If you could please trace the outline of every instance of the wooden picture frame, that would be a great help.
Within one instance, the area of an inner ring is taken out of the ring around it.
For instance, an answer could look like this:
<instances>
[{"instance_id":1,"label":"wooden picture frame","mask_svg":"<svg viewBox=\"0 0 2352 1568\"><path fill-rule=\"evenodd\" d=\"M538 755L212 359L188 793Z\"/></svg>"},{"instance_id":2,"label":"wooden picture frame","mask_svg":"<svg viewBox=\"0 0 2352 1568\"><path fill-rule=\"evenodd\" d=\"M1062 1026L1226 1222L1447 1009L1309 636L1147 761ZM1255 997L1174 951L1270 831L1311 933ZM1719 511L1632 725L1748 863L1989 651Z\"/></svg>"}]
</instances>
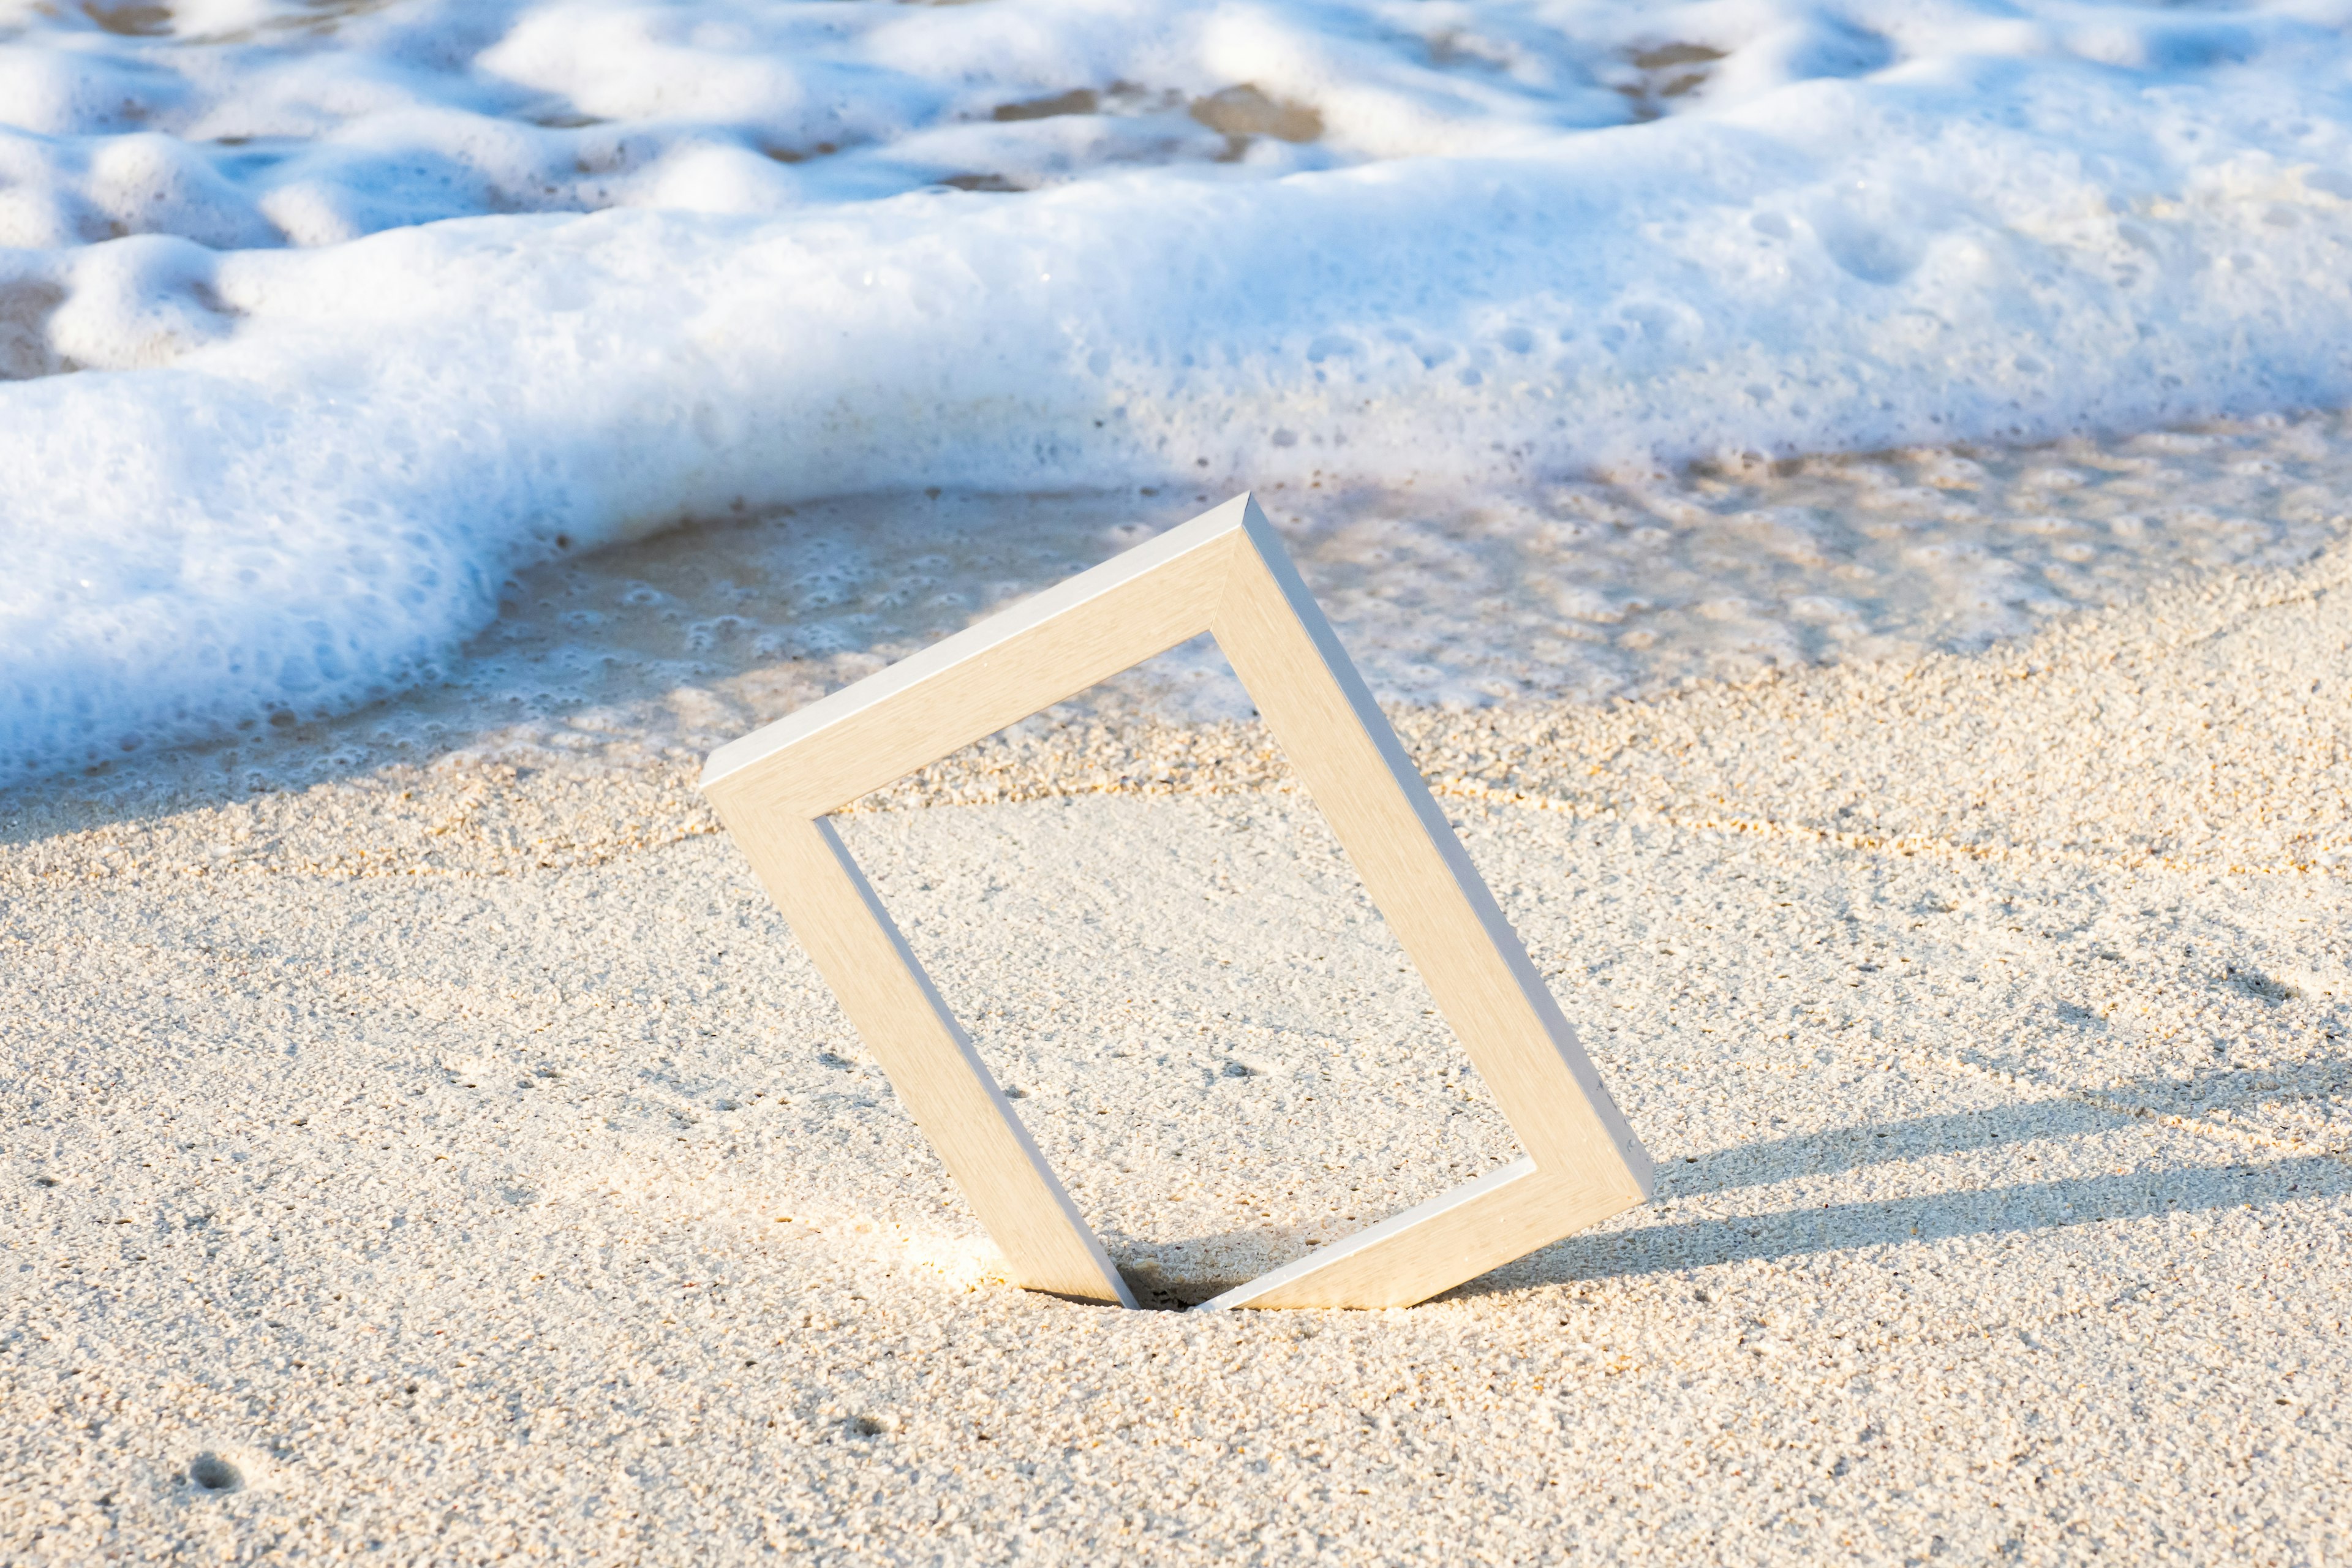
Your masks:
<instances>
[{"instance_id":1,"label":"wooden picture frame","mask_svg":"<svg viewBox=\"0 0 2352 1568\"><path fill-rule=\"evenodd\" d=\"M825 817L866 794L1202 632L1213 633L1521 1142L1526 1157L1218 1296L1196 1308L1402 1306L1415 1303L1639 1203L1652 1194L1651 1163L1578 1045L1571 1028L1254 500L1246 494L712 752L700 787L1024 1287L1132 1307L1130 1292Z\"/></svg>"}]
</instances>

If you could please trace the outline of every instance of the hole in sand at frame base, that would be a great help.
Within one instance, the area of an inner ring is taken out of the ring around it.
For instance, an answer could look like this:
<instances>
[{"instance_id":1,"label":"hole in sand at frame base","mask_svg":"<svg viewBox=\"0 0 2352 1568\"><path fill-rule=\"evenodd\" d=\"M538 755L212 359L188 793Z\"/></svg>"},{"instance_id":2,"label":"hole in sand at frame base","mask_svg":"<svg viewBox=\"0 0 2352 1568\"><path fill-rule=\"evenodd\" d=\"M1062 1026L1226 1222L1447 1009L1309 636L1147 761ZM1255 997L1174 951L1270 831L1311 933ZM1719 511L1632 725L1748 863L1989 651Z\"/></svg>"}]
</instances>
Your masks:
<instances>
[{"instance_id":1,"label":"hole in sand at frame base","mask_svg":"<svg viewBox=\"0 0 2352 1568\"><path fill-rule=\"evenodd\" d=\"M246 1483L244 1474L236 1465L215 1452L206 1450L189 1461L186 1473L189 1483L201 1493L221 1494L240 1490Z\"/></svg>"}]
</instances>

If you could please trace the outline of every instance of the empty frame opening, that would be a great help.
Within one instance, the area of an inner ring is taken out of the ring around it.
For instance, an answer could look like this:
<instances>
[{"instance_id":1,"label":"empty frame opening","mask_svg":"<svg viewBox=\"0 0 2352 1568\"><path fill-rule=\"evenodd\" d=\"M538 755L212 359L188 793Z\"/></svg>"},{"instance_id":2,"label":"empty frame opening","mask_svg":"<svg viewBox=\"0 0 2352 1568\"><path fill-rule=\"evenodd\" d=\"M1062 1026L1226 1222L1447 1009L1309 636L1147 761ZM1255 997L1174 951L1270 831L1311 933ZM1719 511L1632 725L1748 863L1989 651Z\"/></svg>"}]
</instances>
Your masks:
<instances>
[{"instance_id":1,"label":"empty frame opening","mask_svg":"<svg viewBox=\"0 0 2352 1568\"><path fill-rule=\"evenodd\" d=\"M940 993L1141 1304L1192 1305L1515 1160L1520 1147L1314 803L1303 790L1231 789L1171 795L1148 777L1134 785L979 807L843 813L835 824ZM933 799L1020 752L992 740L929 771ZM1236 725L1194 740L1261 753L1273 743L1257 725ZM1244 758L1251 777L1287 774L1278 753ZM1192 771L1238 771L1233 758L1198 757ZM1110 762L1111 741L1096 731L1098 761Z\"/></svg>"}]
</instances>

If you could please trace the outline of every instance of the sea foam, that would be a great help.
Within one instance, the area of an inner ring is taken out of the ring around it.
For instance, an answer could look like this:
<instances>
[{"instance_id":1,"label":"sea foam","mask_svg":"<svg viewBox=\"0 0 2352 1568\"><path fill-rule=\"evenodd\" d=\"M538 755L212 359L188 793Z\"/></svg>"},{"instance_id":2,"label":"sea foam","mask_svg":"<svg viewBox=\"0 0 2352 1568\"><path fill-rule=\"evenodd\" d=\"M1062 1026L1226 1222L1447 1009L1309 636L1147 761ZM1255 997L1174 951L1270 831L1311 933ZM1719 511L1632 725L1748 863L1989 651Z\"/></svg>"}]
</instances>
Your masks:
<instances>
[{"instance_id":1,"label":"sea foam","mask_svg":"<svg viewBox=\"0 0 2352 1568\"><path fill-rule=\"evenodd\" d=\"M1678 462L2054 435L2352 401L2352 38L2310 5L2207 14L2074 5L1107 5L1006 0L968 6L416 3L366 8L210 0L168 7L0 8L1 254L0 481L0 769L17 774L359 701L432 677L528 565L665 528L823 497L937 487L1006 493L1171 484L1486 488Z\"/></svg>"}]
</instances>

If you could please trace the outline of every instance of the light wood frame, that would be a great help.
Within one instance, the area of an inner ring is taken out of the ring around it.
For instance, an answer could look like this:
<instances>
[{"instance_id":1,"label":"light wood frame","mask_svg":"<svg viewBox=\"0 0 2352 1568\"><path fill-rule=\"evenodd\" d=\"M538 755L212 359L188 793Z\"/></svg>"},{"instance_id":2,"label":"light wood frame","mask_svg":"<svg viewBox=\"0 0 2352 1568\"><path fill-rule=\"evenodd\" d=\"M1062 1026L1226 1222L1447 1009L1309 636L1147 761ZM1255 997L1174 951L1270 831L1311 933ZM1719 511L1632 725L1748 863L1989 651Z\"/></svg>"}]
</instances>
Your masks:
<instances>
[{"instance_id":1,"label":"light wood frame","mask_svg":"<svg viewBox=\"0 0 2352 1568\"><path fill-rule=\"evenodd\" d=\"M1406 1306L1423 1300L1649 1198L1651 1163L1576 1041L1574 1033L1251 496L1244 495L993 617L715 751L700 786L1024 1287L1133 1307L1131 1293L825 817L860 796L1204 631L1213 633L1528 1152L1518 1161L1206 1301L1197 1308Z\"/></svg>"}]
</instances>

